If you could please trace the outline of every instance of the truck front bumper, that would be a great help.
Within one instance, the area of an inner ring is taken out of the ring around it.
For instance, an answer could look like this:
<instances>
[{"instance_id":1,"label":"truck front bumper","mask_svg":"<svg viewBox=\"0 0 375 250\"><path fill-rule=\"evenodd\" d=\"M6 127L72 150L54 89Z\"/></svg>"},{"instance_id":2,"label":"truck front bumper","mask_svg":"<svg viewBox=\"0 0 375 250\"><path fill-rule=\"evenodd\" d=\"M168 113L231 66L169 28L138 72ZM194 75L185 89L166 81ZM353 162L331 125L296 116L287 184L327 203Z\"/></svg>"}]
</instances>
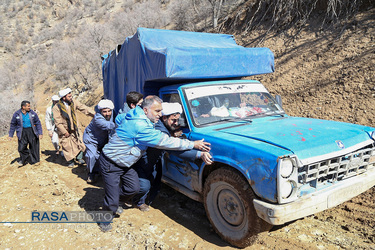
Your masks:
<instances>
[{"instance_id":1,"label":"truck front bumper","mask_svg":"<svg viewBox=\"0 0 375 250\"><path fill-rule=\"evenodd\" d=\"M341 181L330 187L306 196L301 197L295 201L285 204L272 204L256 199L253 202L258 215L260 217L264 220L273 225L281 225L287 222L308 216L325 210L331 208L351 199L356 196L366 191L375 185L375 168L371 168L367 172L357 176Z\"/></svg>"}]
</instances>

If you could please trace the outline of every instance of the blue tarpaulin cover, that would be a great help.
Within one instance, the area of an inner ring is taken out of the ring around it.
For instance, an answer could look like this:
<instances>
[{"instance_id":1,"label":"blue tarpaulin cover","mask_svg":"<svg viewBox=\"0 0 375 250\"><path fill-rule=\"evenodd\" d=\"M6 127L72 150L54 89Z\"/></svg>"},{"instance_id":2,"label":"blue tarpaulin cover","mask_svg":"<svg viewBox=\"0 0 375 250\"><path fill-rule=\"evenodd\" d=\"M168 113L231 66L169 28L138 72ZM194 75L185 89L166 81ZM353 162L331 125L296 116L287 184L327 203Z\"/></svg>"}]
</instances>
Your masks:
<instances>
[{"instance_id":1,"label":"blue tarpaulin cover","mask_svg":"<svg viewBox=\"0 0 375 250\"><path fill-rule=\"evenodd\" d=\"M137 91L146 95L155 94L155 90L159 87L177 83L181 81L203 79L202 80L235 78L254 75L274 72L274 55L268 48L247 48L237 45L232 35L155 29L138 28L136 34L126 38L125 42L107 55L105 55L102 63L104 96L114 102L116 111L122 108L126 95L130 91Z\"/></svg>"}]
</instances>

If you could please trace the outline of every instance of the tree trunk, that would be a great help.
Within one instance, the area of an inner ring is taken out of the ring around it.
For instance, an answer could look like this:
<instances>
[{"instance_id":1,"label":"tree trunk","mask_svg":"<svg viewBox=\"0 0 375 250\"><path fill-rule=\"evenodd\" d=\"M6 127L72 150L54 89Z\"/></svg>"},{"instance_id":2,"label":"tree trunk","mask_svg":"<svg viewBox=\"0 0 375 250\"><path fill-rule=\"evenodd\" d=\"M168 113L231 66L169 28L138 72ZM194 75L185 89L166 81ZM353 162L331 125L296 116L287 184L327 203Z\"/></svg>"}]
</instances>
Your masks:
<instances>
[{"instance_id":1,"label":"tree trunk","mask_svg":"<svg viewBox=\"0 0 375 250\"><path fill-rule=\"evenodd\" d=\"M208 0L212 6L212 14L213 18L212 23L213 21L213 28L216 28L218 24L218 20L220 15L220 13L222 6L224 0Z\"/></svg>"}]
</instances>

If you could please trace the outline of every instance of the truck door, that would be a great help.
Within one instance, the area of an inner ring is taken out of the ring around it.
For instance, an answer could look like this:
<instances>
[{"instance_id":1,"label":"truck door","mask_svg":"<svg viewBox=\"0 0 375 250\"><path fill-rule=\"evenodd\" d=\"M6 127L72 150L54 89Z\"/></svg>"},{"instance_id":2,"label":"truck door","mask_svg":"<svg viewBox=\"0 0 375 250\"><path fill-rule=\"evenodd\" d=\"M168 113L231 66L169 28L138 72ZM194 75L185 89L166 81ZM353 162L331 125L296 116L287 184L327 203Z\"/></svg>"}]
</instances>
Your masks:
<instances>
[{"instance_id":1,"label":"truck door","mask_svg":"<svg viewBox=\"0 0 375 250\"><path fill-rule=\"evenodd\" d=\"M164 156L162 163L163 178L167 178L170 180L168 182L172 181L178 183L176 184L182 185L190 190L195 190L198 186L198 181L199 167L202 163L201 160L195 161L189 161L178 156L178 154L170 153L166 152ZM186 120L185 111L181 116L179 123L183 132L182 138L188 138L190 133ZM178 93L170 93L166 94L162 94L161 98L165 102L177 102L181 104L181 100Z\"/></svg>"}]
</instances>

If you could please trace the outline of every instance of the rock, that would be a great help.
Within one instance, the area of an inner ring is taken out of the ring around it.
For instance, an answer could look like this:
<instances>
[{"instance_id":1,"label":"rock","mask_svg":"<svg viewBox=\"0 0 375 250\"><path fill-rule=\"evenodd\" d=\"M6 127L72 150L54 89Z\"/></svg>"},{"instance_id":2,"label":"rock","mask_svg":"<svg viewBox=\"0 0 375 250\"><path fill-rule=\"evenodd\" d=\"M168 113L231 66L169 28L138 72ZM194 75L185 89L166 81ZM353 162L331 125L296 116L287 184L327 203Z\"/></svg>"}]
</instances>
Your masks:
<instances>
[{"instance_id":1,"label":"rock","mask_svg":"<svg viewBox=\"0 0 375 250\"><path fill-rule=\"evenodd\" d=\"M311 233L317 236L325 235L324 234L324 232L320 230L315 230Z\"/></svg>"},{"instance_id":2,"label":"rock","mask_svg":"<svg viewBox=\"0 0 375 250\"><path fill-rule=\"evenodd\" d=\"M56 196L59 196L63 194L64 192L58 189L55 190L55 192L54 190L52 194Z\"/></svg>"},{"instance_id":3,"label":"rock","mask_svg":"<svg viewBox=\"0 0 375 250\"><path fill-rule=\"evenodd\" d=\"M297 236L298 239L303 242L312 242L313 240L313 239L305 234L304 234Z\"/></svg>"}]
</instances>

